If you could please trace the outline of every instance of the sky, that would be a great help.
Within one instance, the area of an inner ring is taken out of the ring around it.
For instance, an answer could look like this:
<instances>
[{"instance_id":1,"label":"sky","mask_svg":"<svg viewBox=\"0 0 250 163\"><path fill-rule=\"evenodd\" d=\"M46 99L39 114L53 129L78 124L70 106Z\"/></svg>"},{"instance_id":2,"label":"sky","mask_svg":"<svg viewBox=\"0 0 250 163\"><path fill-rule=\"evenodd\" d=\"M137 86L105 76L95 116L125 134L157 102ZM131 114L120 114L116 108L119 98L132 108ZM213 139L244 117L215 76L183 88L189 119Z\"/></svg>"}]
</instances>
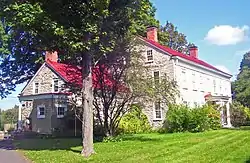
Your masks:
<instances>
[{"instance_id":1,"label":"sky","mask_svg":"<svg viewBox=\"0 0 250 163\"><path fill-rule=\"evenodd\" d=\"M235 0L211 0L207 1L195 0L152 0L153 3L157 10L156 13L156 17L162 25L167 21L169 21L177 27L179 32L184 33L187 37L188 41L196 44L199 49L199 58L211 64L224 71L228 72L235 76L238 73L239 65L245 52L250 51L250 20L249 18L250 12L249 8L250 4L250 0L241 0L240 2ZM0 108L5 109L12 108L15 104L19 104L17 96L25 85L25 83L17 86L16 90L13 94L2 100L0 100Z\"/></svg>"}]
</instances>

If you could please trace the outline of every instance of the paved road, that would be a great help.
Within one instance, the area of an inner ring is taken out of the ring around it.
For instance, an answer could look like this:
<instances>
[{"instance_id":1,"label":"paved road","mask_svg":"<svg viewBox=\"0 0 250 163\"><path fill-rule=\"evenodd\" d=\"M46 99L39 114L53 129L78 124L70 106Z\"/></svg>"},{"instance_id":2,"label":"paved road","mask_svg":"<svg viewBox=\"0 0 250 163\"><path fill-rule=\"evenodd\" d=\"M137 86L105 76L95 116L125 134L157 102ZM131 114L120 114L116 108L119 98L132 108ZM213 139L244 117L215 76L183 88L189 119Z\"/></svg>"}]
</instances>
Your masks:
<instances>
[{"instance_id":1,"label":"paved road","mask_svg":"<svg viewBox=\"0 0 250 163\"><path fill-rule=\"evenodd\" d=\"M29 161L25 160L25 159L21 154L16 151L15 151L14 147L11 142L11 140L0 140L0 163L29 163Z\"/></svg>"}]
</instances>

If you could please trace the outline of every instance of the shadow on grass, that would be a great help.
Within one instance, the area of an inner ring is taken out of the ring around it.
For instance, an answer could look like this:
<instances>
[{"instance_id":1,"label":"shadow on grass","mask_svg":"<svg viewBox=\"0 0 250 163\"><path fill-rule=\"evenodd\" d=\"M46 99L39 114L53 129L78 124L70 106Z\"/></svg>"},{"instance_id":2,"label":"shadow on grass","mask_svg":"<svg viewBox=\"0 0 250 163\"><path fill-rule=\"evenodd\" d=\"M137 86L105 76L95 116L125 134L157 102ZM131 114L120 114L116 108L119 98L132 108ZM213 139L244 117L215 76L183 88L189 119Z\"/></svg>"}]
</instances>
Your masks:
<instances>
[{"instance_id":1,"label":"shadow on grass","mask_svg":"<svg viewBox=\"0 0 250 163\"><path fill-rule=\"evenodd\" d=\"M245 163L250 163L250 158L249 156L248 160L245 161Z\"/></svg>"},{"instance_id":2,"label":"shadow on grass","mask_svg":"<svg viewBox=\"0 0 250 163\"><path fill-rule=\"evenodd\" d=\"M17 150L30 150L34 151L51 150L51 151L58 150L66 150L78 153L82 152L79 150L75 150L71 148L79 147L83 144L82 143L81 139L75 138L67 138L69 139L63 138L58 139L54 138L43 138L45 139L39 138L29 138L31 139L14 140L13 142Z\"/></svg>"},{"instance_id":3,"label":"shadow on grass","mask_svg":"<svg viewBox=\"0 0 250 163\"><path fill-rule=\"evenodd\" d=\"M154 141L153 142L161 141L161 139L157 138L150 138L145 136L131 135L123 135L122 137L121 135L122 141L138 141L143 142L152 141L150 142Z\"/></svg>"},{"instance_id":4,"label":"shadow on grass","mask_svg":"<svg viewBox=\"0 0 250 163\"><path fill-rule=\"evenodd\" d=\"M228 128L223 128L221 129L232 130L250 130L250 126L239 126L241 127Z\"/></svg>"},{"instance_id":5,"label":"shadow on grass","mask_svg":"<svg viewBox=\"0 0 250 163\"><path fill-rule=\"evenodd\" d=\"M27 138L29 139L24 139L14 140L13 142L17 150L26 150L37 151L48 150L52 151L59 150L65 150L73 152L80 154L81 152L82 141L81 138ZM150 141L152 142L161 141L161 139L151 138L146 136L140 135L124 135L113 138L118 140L112 140L109 142L116 142L118 143L122 141L133 141L146 142ZM95 143L100 143L103 139L99 138L95 140Z\"/></svg>"}]
</instances>

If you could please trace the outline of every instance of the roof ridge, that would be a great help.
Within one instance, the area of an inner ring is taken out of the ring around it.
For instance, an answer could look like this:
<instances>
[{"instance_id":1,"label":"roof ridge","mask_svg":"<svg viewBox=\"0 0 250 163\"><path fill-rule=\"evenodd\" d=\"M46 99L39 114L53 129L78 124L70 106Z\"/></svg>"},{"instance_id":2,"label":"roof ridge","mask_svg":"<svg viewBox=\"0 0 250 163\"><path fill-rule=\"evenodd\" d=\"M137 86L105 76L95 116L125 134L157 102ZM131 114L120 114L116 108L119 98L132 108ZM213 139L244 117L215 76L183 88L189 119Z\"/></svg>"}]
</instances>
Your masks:
<instances>
[{"instance_id":1,"label":"roof ridge","mask_svg":"<svg viewBox=\"0 0 250 163\"><path fill-rule=\"evenodd\" d=\"M177 51L173 49L172 49L169 47L162 45L158 42L156 42L152 40L150 40L144 37L138 37L141 38L145 41L158 48L164 51L169 53L173 56L175 56L183 58L195 63L203 66L207 68L212 69L219 72L224 73L224 74L232 76L232 75L219 69L203 60L193 57Z\"/></svg>"}]
</instances>

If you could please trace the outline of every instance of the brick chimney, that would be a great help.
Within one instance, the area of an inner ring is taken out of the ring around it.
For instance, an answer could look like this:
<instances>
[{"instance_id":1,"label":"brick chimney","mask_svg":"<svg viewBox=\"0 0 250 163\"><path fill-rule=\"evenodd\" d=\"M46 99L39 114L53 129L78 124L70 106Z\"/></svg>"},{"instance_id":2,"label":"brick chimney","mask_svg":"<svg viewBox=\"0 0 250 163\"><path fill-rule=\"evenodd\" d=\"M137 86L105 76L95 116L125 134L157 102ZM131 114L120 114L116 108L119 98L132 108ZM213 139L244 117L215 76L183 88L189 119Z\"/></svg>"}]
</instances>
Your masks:
<instances>
[{"instance_id":1,"label":"brick chimney","mask_svg":"<svg viewBox=\"0 0 250 163\"><path fill-rule=\"evenodd\" d=\"M198 58L198 47L196 46L191 46L189 49L190 55L191 57Z\"/></svg>"},{"instance_id":2,"label":"brick chimney","mask_svg":"<svg viewBox=\"0 0 250 163\"><path fill-rule=\"evenodd\" d=\"M53 62L57 62L58 60L58 55L57 51L52 51L54 52L50 51L46 51L45 56L45 61L48 61L49 60Z\"/></svg>"},{"instance_id":3,"label":"brick chimney","mask_svg":"<svg viewBox=\"0 0 250 163\"><path fill-rule=\"evenodd\" d=\"M147 28L147 39L157 42L158 42L158 38L157 31L158 30L157 27L153 26L151 26Z\"/></svg>"}]
</instances>

